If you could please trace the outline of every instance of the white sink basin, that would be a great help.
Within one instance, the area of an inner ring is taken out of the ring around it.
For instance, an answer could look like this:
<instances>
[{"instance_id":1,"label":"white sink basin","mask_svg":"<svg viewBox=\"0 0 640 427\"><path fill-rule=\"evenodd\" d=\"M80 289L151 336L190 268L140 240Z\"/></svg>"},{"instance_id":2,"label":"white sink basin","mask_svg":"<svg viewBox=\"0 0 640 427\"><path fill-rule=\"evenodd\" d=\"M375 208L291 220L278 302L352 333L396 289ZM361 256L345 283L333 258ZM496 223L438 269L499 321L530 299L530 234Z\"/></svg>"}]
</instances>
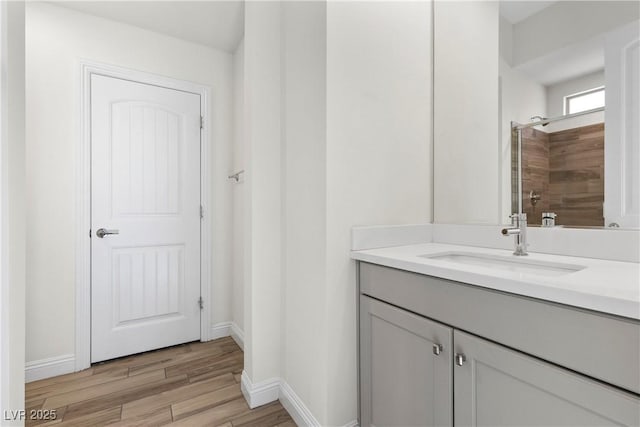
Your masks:
<instances>
[{"instance_id":1,"label":"white sink basin","mask_svg":"<svg viewBox=\"0 0 640 427\"><path fill-rule=\"evenodd\" d=\"M528 259L527 257L488 255L470 252L459 252L443 252L431 254L419 255L420 257L437 260L467 265L478 266L520 273L532 274L546 276L559 276L572 273L587 268L584 266L558 263Z\"/></svg>"}]
</instances>

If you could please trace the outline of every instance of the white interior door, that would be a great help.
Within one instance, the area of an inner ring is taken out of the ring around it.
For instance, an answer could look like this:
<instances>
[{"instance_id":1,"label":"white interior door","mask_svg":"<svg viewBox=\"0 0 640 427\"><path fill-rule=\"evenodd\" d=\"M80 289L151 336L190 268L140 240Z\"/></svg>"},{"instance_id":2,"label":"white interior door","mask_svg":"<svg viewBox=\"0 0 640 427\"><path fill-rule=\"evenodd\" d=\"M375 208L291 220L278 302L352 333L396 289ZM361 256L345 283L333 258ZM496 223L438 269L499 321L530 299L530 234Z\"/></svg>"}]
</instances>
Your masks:
<instances>
[{"instance_id":1,"label":"white interior door","mask_svg":"<svg viewBox=\"0 0 640 427\"><path fill-rule=\"evenodd\" d=\"M91 80L91 360L95 362L200 339L200 145L200 96L196 94L93 74ZM99 237L100 229L115 233Z\"/></svg>"},{"instance_id":2,"label":"white interior door","mask_svg":"<svg viewBox=\"0 0 640 427\"><path fill-rule=\"evenodd\" d=\"M605 157L605 196L604 207L605 225L617 224L621 227L640 228L640 21L635 21L606 35L605 42Z\"/></svg>"}]
</instances>

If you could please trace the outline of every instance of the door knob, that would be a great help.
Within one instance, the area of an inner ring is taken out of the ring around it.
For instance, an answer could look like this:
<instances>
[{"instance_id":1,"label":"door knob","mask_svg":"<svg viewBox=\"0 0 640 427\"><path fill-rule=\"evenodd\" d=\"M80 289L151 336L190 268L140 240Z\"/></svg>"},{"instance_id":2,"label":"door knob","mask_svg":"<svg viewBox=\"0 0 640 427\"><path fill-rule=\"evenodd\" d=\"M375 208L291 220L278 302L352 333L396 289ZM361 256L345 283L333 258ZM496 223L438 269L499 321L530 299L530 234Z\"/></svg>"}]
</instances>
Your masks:
<instances>
[{"instance_id":1,"label":"door knob","mask_svg":"<svg viewBox=\"0 0 640 427\"><path fill-rule=\"evenodd\" d=\"M100 238L104 238L104 236L108 235L119 234L119 230L111 229L112 230L108 229L101 228L96 231L96 236Z\"/></svg>"}]
</instances>

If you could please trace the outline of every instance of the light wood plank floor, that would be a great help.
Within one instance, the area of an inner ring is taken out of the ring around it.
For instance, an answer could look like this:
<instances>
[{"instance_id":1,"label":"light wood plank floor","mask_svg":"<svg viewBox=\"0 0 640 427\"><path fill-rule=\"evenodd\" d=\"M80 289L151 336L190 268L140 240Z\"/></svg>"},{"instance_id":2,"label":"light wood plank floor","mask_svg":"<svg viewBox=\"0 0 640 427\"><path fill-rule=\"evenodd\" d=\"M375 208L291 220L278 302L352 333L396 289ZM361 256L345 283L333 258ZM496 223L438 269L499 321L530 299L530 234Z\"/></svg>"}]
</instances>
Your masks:
<instances>
[{"instance_id":1,"label":"light wood plank floor","mask_svg":"<svg viewBox=\"0 0 640 427\"><path fill-rule=\"evenodd\" d=\"M230 337L204 343L191 343L105 362L80 372L28 383L26 389L27 426L39 425L80 426L120 426L124 427L172 425L179 426L220 426L229 427L252 426L268 426L295 427L294 422L278 401L253 410L249 409L240 391L240 377L243 367L243 352ZM42 420L28 419L31 410L42 413L54 409L57 416L55 420Z\"/></svg>"}]
</instances>

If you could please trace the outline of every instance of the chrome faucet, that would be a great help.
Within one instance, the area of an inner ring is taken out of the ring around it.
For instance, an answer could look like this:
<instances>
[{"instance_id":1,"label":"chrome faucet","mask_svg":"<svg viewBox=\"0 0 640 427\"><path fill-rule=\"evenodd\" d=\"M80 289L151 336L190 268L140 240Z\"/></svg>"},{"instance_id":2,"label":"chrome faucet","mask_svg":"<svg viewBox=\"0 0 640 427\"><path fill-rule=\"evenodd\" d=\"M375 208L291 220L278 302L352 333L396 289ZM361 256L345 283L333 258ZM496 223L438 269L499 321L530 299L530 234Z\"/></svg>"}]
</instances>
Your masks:
<instances>
[{"instance_id":1,"label":"chrome faucet","mask_svg":"<svg viewBox=\"0 0 640 427\"><path fill-rule=\"evenodd\" d=\"M522 213L518 214L513 214L510 216L511 220L511 227L505 228L501 231L504 236L514 235L514 255L521 256L527 255L527 244L526 240L527 222L527 217L526 213Z\"/></svg>"}]
</instances>

